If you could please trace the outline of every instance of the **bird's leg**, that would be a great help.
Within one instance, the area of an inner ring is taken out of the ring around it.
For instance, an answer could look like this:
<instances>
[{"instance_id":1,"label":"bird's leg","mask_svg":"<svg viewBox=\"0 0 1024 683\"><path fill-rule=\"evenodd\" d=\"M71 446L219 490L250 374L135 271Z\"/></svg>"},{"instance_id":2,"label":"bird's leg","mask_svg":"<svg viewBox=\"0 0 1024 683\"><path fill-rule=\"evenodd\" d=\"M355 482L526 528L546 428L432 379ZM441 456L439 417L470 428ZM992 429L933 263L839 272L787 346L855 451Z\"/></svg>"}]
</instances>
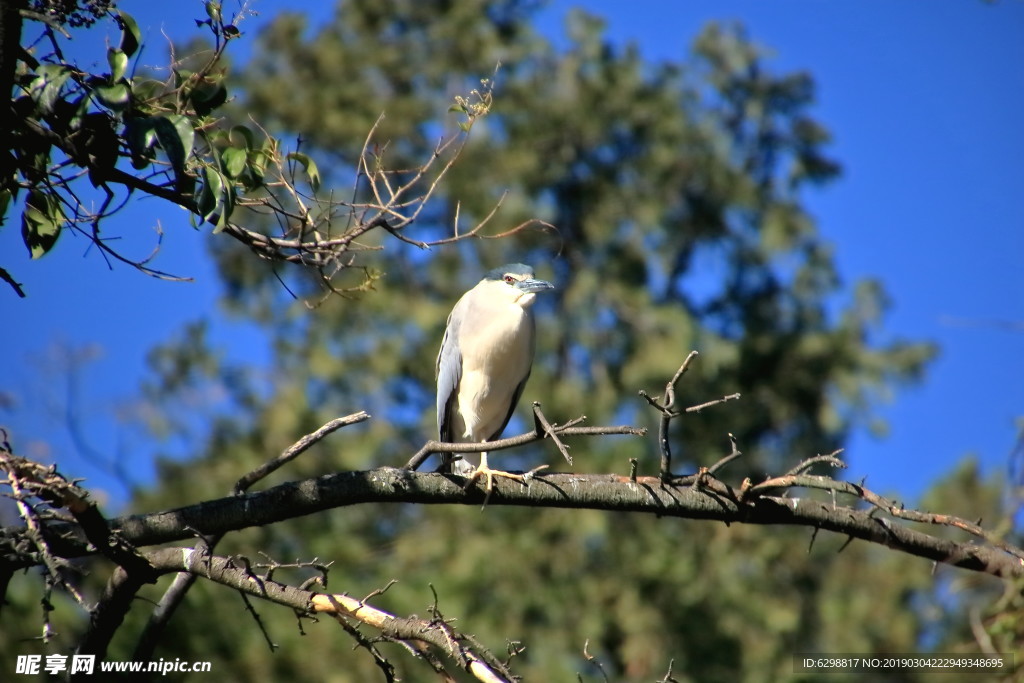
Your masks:
<instances>
[{"instance_id":1,"label":"bird's leg","mask_svg":"<svg viewBox=\"0 0 1024 683\"><path fill-rule=\"evenodd\" d=\"M497 476L512 479L524 483L527 481L524 475L507 472L490 468L487 462L487 453L482 451L479 465L475 471L471 474L465 486L466 490L470 487L474 481L481 477L485 477L485 490L488 497L493 490L493 478Z\"/></svg>"}]
</instances>

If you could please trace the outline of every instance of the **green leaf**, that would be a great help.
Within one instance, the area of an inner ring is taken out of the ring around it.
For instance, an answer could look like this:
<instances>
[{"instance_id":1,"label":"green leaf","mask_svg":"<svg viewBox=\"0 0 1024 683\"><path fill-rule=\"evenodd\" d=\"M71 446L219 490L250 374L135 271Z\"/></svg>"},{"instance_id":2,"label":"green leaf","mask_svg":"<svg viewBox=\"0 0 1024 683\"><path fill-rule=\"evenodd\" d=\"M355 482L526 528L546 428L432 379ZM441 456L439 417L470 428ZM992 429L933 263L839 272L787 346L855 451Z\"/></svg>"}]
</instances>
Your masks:
<instances>
[{"instance_id":1,"label":"green leaf","mask_svg":"<svg viewBox=\"0 0 1024 683\"><path fill-rule=\"evenodd\" d=\"M247 150L254 148L254 137L252 132L248 127L241 125L236 125L231 128L230 133L230 140L232 145L241 147Z\"/></svg>"},{"instance_id":2,"label":"green leaf","mask_svg":"<svg viewBox=\"0 0 1024 683\"><path fill-rule=\"evenodd\" d=\"M96 111L88 114L83 117L79 134L77 138L80 152L88 162L85 166L91 181L96 186L108 180L108 174L114 169L120 154L120 137L115 129L115 122L107 112Z\"/></svg>"},{"instance_id":3,"label":"green leaf","mask_svg":"<svg viewBox=\"0 0 1024 683\"><path fill-rule=\"evenodd\" d=\"M202 217L204 221L212 221L216 217L214 233L218 233L226 227L227 222L235 207L236 195L233 184L227 181L223 174L215 168L207 166L202 171L203 186L197 202L197 211Z\"/></svg>"},{"instance_id":4,"label":"green leaf","mask_svg":"<svg viewBox=\"0 0 1024 683\"><path fill-rule=\"evenodd\" d=\"M125 120L125 137L132 159L132 163L135 168L140 170L148 165L154 157L153 148L158 139L155 128L155 123L158 117L130 117Z\"/></svg>"},{"instance_id":5,"label":"green leaf","mask_svg":"<svg viewBox=\"0 0 1024 683\"><path fill-rule=\"evenodd\" d=\"M195 75L192 71L184 69L173 69L172 71L174 78L174 82L175 88L179 88L190 78Z\"/></svg>"},{"instance_id":6,"label":"green leaf","mask_svg":"<svg viewBox=\"0 0 1024 683\"><path fill-rule=\"evenodd\" d=\"M251 152L249 164L254 174L261 178L265 175L266 170L269 160L267 153L261 149Z\"/></svg>"},{"instance_id":7,"label":"green leaf","mask_svg":"<svg viewBox=\"0 0 1024 683\"><path fill-rule=\"evenodd\" d=\"M232 145L231 143L228 132L222 129L214 129L209 131L205 135L207 144L219 150Z\"/></svg>"},{"instance_id":8,"label":"green leaf","mask_svg":"<svg viewBox=\"0 0 1024 683\"><path fill-rule=\"evenodd\" d=\"M91 97L87 95L83 95L74 102L75 108L68 122L68 129L74 131L80 130L85 117L88 113L90 106Z\"/></svg>"},{"instance_id":9,"label":"green leaf","mask_svg":"<svg viewBox=\"0 0 1024 683\"><path fill-rule=\"evenodd\" d=\"M128 58L134 55L140 45L141 37L141 32L136 22L132 16L121 10L114 10L122 25L122 37L120 49Z\"/></svg>"},{"instance_id":10,"label":"green leaf","mask_svg":"<svg viewBox=\"0 0 1024 683\"><path fill-rule=\"evenodd\" d=\"M302 164L308 176L311 187L314 192L318 192L320 185L320 175L317 167L314 161L306 154L298 152L292 152L287 155L287 159L297 161Z\"/></svg>"},{"instance_id":11,"label":"green leaf","mask_svg":"<svg viewBox=\"0 0 1024 683\"><path fill-rule=\"evenodd\" d=\"M231 178L236 178L240 176L245 168L247 158L247 154L245 150L233 147L229 147L222 151L222 161L227 175Z\"/></svg>"},{"instance_id":12,"label":"green leaf","mask_svg":"<svg viewBox=\"0 0 1024 683\"><path fill-rule=\"evenodd\" d=\"M115 48L108 48L107 56L111 71L110 83L117 83L124 77L127 70L128 62L128 56L123 50Z\"/></svg>"},{"instance_id":13,"label":"green leaf","mask_svg":"<svg viewBox=\"0 0 1024 683\"><path fill-rule=\"evenodd\" d=\"M203 186L197 201L197 210L204 220L208 220L216 211L219 199L221 198L224 184L223 177L216 169L209 167L204 167L202 171Z\"/></svg>"},{"instance_id":14,"label":"green leaf","mask_svg":"<svg viewBox=\"0 0 1024 683\"><path fill-rule=\"evenodd\" d=\"M18 153L21 170L31 182L38 182L45 178L50 165L52 145L48 141L34 140Z\"/></svg>"},{"instance_id":15,"label":"green leaf","mask_svg":"<svg viewBox=\"0 0 1024 683\"><path fill-rule=\"evenodd\" d=\"M29 86L29 96L36 104L38 111L44 116L50 114L63 86L70 76L72 72L69 67L61 65L45 65L38 68L36 77Z\"/></svg>"},{"instance_id":16,"label":"green leaf","mask_svg":"<svg viewBox=\"0 0 1024 683\"><path fill-rule=\"evenodd\" d=\"M54 132L61 137L65 137L72 132L71 126L71 122L82 115L77 111L81 103L80 100L70 101L64 98L59 98L53 104L53 110L51 114L46 117L46 121Z\"/></svg>"},{"instance_id":17,"label":"green leaf","mask_svg":"<svg viewBox=\"0 0 1024 683\"><path fill-rule=\"evenodd\" d=\"M24 242L29 250L32 259L38 259L50 251L56 242L66 219L56 197L50 194L37 190L32 190L26 199L25 208L22 217L22 234Z\"/></svg>"},{"instance_id":18,"label":"green leaf","mask_svg":"<svg viewBox=\"0 0 1024 683\"><path fill-rule=\"evenodd\" d=\"M179 181L184 173L186 162L193 149L195 133L191 123L186 116L177 114L154 117L154 127L158 140L174 170Z\"/></svg>"},{"instance_id":19,"label":"green leaf","mask_svg":"<svg viewBox=\"0 0 1024 683\"><path fill-rule=\"evenodd\" d=\"M192 151L194 144L195 132L190 119L183 115L168 115L165 117L173 123L187 155Z\"/></svg>"},{"instance_id":20,"label":"green leaf","mask_svg":"<svg viewBox=\"0 0 1024 683\"><path fill-rule=\"evenodd\" d=\"M225 192L221 211L214 229L214 234L221 232L226 226L235 206L236 198L236 192L233 184L227 184L225 188Z\"/></svg>"},{"instance_id":21,"label":"green leaf","mask_svg":"<svg viewBox=\"0 0 1024 683\"><path fill-rule=\"evenodd\" d=\"M214 0L208 0L205 4L205 9L211 21L218 23L221 21L222 14L221 7L222 7L221 3Z\"/></svg>"},{"instance_id":22,"label":"green leaf","mask_svg":"<svg viewBox=\"0 0 1024 683\"><path fill-rule=\"evenodd\" d=\"M206 78L197 83L191 92L191 99L196 112L200 116L205 116L224 104L227 100L228 96L228 91L219 80Z\"/></svg>"},{"instance_id":23,"label":"green leaf","mask_svg":"<svg viewBox=\"0 0 1024 683\"><path fill-rule=\"evenodd\" d=\"M119 82L112 85L105 85L97 86L94 90L97 99L102 105L115 112L123 111L128 105L130 101L130 92L128 87L124 82Z\"/></svg>"},{"instance_id":24,"label":"green leaf","mask_svg":"<svg viewBox=\"0 0 1024 683\"><path fill-rule=\"evenodd\" d=\"M252 178L252 182L248 188L250 190L263 185L267 167L271 160L275 158L277 142L274 138L267 136L263 141L259 149L252 149L249 153L249 167Z\"/></svg>"}]
</instances>

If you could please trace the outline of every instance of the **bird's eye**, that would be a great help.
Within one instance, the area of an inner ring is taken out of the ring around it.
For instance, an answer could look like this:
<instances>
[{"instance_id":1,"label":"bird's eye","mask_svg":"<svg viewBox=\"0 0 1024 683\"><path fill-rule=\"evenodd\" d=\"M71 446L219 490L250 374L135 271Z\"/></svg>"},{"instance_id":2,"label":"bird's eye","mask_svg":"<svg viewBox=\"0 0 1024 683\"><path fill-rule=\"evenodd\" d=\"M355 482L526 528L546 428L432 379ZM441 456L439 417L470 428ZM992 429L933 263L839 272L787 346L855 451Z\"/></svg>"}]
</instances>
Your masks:
<instances>
[{"instance_id":1,"label":"bird's eye","mask_svg":"<svg viewBox=\"0 0 1024 683\"><path fill-rule=\"evenodd\" d=\"M508 284L510 285L514 284L515 280L511 275L506 274L504 277L504 281Z\"/></svg>"}]
</instances>

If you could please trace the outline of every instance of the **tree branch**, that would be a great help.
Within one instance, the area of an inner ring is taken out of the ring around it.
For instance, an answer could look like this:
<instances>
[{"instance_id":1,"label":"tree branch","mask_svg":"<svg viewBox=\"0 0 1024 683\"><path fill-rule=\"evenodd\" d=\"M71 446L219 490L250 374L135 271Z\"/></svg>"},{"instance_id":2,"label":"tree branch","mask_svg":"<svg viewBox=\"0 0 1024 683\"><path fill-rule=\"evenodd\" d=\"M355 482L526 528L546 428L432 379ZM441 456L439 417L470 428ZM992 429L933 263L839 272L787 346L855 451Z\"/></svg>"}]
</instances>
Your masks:
<instances>
[{"instance_id":1,"label":"tree branch","mask_svg":"<svg viewBox=\"0 0 1024 683\"><path fill-rule=\"evenodd\" d=\"M581 417L562 425L549 425L550 432L542 424L539 429L512 437L477 443L461 442L448 443L434 440L429 441L404 465L403 469L417 470L432 453L475 453L485 451L490 453L515 447L541 440L551 435L566 436L625 435L641 436L647 433L645 429L626 426L605 427L601 426L587 427L575 427L585 417Z\"/></svg>"},{"instance_id":2,"label":"tree branch","mask_svg":"<svg viewBox=\"0 0 1024 683\"><path fill-rule=\"evenodd\" d=\"M708 407L740 398L740 394L736 393L689 407L683 411L678 411L674 409L676 397L675 392L675 387L678 382L687 371L693 360L700 354L694 349L687 356L671 379L667 382L660 402L651 396L644 390L639 390L639 395L660 413L659 430L659 444L661 452L660 469L660 478L664 483L678 477L671 472L671 462L672 458L669 431L671 420L685 413L697 413Z\"/></svg>"},{"instance_id":3,"label":"tree branch","mask_svg":"<svg viewBox=\"0 0 1024 683\"><path fill-rule=\"evenodd\" d=\"M659 516L762 525L806 526L872 542L937 562L1003 577L1024 577L1024 564L1019 558L996 547L953 541L927 534L876 514L878 510L866 511L847 506L838 506L807 498L781 497L750 489L735 489L706 473L691 486L662 482L659 477L631 477L614 475L538 474L527 486L514 481L497 481L488 505L599 510L653 514ZM460 477L437 473L421 473L402 468L384 467L372 470L337 473L276 486L268 490L214 500L161 512L112 519L110 527L135 546L160 544L194 537L195 533L216 534L273 523L334 508L371 503L443 504L482 505L485 493L477 487L464 491ZM91 553L80 532L70 525L52 525L48 530L50 551L70 558ZM0 548L5 548L6 561L17 568L35 564L34 558L11 552L25 529L0 529Z\"/></svg>"},{"instance_id":4,"label":"tree branch","mask_svg":"<svg viewBox=\"0 0 1024 683\"><path fill-rule=\"evenodd\" d=\"M257 597L292 608L304 614L327 614L339 620L352 619L376 628L387 640L420 642L429 645L479 680L491 683L504 683L514 680L510 671L493 655L474 643L473 639L454 630L435 609L431 619L405 618L393 615L347 595L318 593L278 582L269 575L257 575L247 563L224 557L212 556L193 548L166 548L147 553L146 558L158 573L187 572ZM112 579L108 594L134 594L129 576L119 568ZM92 643L84 642L77 652L81 654L95 654L102 657L104 653L94 648Z\"/></svg>"},{"instance_id":5,"label":"tree branch","mask_svg":"<svg viewBox=\"0 0 1024 683\"><path fill-rule=\"evenodd\" d=\"M253 485L296 458L308 449L338 429L367 420L370 416L364 410L350 415L330 420L315 431L304 436L280 454L240 478L231 490L234 495L241 495ZM140 636L133 655L135 661L149 660L167 624L196 580L196 574L188 572L181 572L175 578L154 609ZM198 547L201 551L211 555L223 537L223 533L210 537L205 537Z\"/></svg>"}]
</instances>

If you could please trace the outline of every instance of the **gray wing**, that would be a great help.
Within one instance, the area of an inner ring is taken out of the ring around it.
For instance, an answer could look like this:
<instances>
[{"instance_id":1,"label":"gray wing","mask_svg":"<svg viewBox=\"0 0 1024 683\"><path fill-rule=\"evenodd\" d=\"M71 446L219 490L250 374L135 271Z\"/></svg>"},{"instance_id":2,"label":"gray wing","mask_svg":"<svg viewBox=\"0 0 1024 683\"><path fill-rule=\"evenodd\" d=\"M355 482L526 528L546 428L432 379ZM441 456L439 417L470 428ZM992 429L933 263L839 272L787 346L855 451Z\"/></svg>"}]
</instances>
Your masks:
<instances>
[{"instance_id":1,"label":"gray wing","mask_svg":"<svg viewBox=\"0 0 1024 683\"><path fill-rule=\"evenodd\" d=\"M436 362L437 387L436 406L439 439L443 442L454 442L456 435L452 434L453 426L453 413L462 374L462 357L458 341L459 325L461 317L455 314L458 310L458 304L449 317L442 343Z\"/></svg>"}]
</instances>

